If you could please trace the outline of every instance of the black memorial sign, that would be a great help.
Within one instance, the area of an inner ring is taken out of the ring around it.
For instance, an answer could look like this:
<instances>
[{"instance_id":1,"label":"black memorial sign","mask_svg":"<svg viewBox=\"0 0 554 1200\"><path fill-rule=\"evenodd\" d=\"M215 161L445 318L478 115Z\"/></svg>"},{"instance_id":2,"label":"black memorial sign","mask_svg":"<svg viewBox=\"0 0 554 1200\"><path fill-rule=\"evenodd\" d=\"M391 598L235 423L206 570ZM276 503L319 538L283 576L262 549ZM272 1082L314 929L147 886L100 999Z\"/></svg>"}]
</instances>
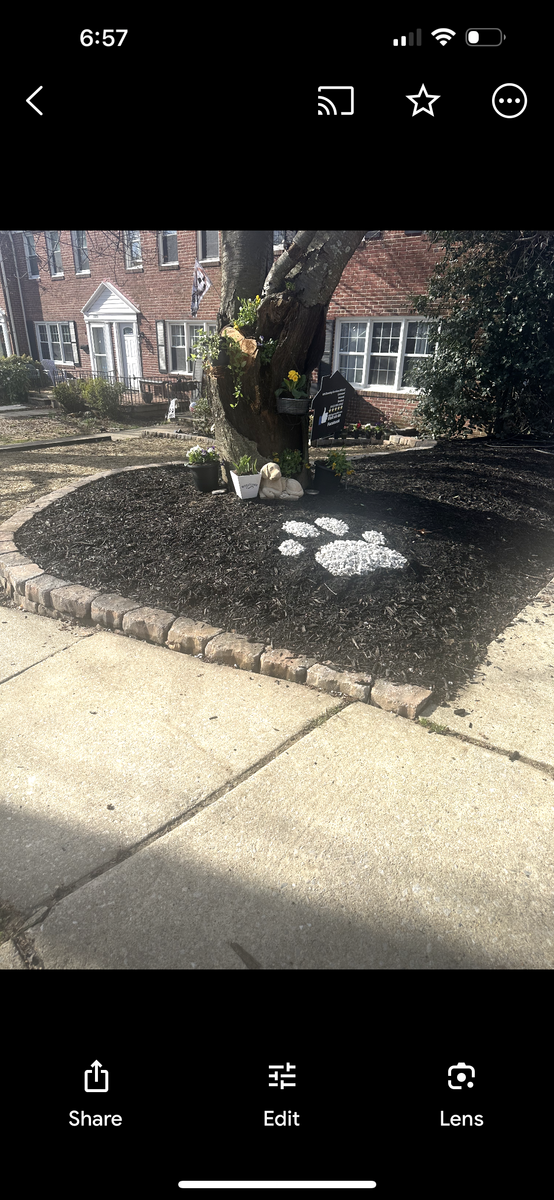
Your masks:
<instances>
[{"instance_id":1,"label":"black memorial sign","mask_svg":"<svg viewBox=\"0 0 554 1200\"><path fill-rule=\"evenodd\" d=\"M313 410L314 414L311 438L312 443L323 438L336 436L344 429L346 403L348 399L356 399L357 395L354 389L338 370L323 378L320 389L313 400Z\"/></svg>"}]
</instances>

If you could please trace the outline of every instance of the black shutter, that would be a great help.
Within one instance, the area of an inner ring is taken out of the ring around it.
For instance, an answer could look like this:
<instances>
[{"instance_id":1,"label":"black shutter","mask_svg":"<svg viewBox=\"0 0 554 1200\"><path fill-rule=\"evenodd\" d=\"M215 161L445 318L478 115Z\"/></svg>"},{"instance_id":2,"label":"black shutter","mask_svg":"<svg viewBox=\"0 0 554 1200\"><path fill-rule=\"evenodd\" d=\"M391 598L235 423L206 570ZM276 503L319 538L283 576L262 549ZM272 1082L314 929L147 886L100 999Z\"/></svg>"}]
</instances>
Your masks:
<instances>
[{"instance_id":1,"label":"black shutter","mask_svg":"<svg viewBox=\"0 0 554 1200\"><path fill-rule=\"evenodd\" d=\"M28 338L31 356L35 361L41 361L37 343L34 325L32 321L27 320L26 325L27 323Z\"/></svg>"},{"instance_id":2,"label":"black shutter","mask_svg":"<svg viewBox=\"0 0 554 1200\"><path fill-rule=\"evenodd\" d=\"M159 369L160 373L167 373L167 368L165 330L165 322L162 320L156 320L156 327L158 360Z\"/></svg>"},{"instance_id":3,"label":"black shutter","mask_svg":"<svg viewBox=\"0 0 554 1200\"><path fill-rule=\"evenodd\" d=\"M318 389L321 385L321 382L324 376L330 375L332 371L334 332L335 320L326 320L326 334L324 351L318 369Z\"/></svg>"}]
</instances>

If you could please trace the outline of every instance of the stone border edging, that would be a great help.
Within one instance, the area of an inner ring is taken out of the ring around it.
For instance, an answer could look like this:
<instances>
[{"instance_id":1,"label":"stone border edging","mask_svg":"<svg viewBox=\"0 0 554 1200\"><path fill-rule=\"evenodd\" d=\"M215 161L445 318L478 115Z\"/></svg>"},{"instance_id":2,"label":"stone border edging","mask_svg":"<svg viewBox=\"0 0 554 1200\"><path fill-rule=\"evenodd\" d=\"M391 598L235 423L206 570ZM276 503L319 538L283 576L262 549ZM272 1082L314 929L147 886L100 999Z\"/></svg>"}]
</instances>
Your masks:
<instances>
[{"instance_id":1,"label":"stone border edging","mask_svg":"<svg viewBox=\"0 0 554 1200\"><path fill-rule=\"evenodd\" d=\"M20 510L0 525L0 585L7 596L21 602L20 607L29 612L58 619L70 618L87 625L100 625L115 632L217 663L309 686L327 693L343 695L414 720L433 698L433 691L413 685L400 685L360 672L348 672L305 656L297 656L285 649L279 649L180 615L142 605L118 594L108 594L52 576L18 550L12 536L38 512L72 492L93 482L124 472L159 468L159 462L99 472L50 493ZM182 459L164 462L162 466L185 465Z\"/></svg>"}]
</instances>

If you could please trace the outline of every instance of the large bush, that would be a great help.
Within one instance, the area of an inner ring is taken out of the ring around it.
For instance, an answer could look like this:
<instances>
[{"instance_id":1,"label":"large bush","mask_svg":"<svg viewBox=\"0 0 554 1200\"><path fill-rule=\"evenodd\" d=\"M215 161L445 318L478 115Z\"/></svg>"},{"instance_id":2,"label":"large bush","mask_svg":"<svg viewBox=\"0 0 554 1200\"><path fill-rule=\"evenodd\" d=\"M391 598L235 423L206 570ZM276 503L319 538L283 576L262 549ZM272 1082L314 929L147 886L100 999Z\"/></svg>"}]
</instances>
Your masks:
<instances>
[{"instance_id":1,"label":"large bush","mask_svg":"<svg viewBox=\"0 0 554 1200\"><path fill-rule=\"evenodd\" d=\"M87 407L92 408L102 415L114 417L119 416L119 407L123 395L126 389L124 382L110 382L102 378L95 378L85 381L84 391Z\"/></svg>"},{"instance_id":2,"label":"large bush","mask_svg":"<svg viewBox=\"0 0 554 1200\"><path fill-rule=\"evenodd\" d=\"M85 380L71 380L57 384L53 387L52 391L55 398L62 406L65 411L71 413L81 413L85 411L87 405L84 393Z\"/></svg>"},{"instance_id":3,"label":"large bush","mask_svg":"<svg viewBox=\"0 0 554 1200\"><path fill-rule=\"evenodd\" d=\"M116 418L120 416L119 407L126 386L121 382L112 383L102 378L96 378L85 380L69 380L56 385L53 389L53 393L66 412L81 413L88 409L92 409L100 415Z\"/></svg>"},{"instance_id":4,"label":"large bush","mask_svg":"<svg viewBox=\"0 0 554 1200\"><path fill-rule=\"evenodd\" d=\"M426 231L432 242L445 251L429 280L425 294L410 297L414 313L438 320L435 353L415 362L408 382L421 392L416 417L436 435L452 435L480 428L496 438L554 432L554 233L550 231L471 231Z\"/></svg>"},{"instance_id":5,"label":"large bush","mask_svg":"<svg viewBox=\"0 0 554 1200\"><path fill-rule=\"evenodd\" d=\"M0 357L0 403L5 405L26 403L31 389L41 386L45 387L50 385L50 378L43 369L42 364L25 355L13 355L8 357Z\"/></svg>"}]
</instances>

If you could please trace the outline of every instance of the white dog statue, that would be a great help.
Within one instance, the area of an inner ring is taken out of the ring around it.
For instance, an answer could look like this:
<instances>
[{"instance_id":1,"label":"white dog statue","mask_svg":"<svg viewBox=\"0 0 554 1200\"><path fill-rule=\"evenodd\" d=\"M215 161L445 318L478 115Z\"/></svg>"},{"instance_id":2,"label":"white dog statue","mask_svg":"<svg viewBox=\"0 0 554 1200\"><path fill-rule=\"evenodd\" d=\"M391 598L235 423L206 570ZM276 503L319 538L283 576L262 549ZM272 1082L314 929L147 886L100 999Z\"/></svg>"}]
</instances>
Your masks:
<instances>
[{"instance_id":1,"label":"white dog statue","mask_svg":"<svg viewBox=\"0 0 554 1200\"><path fill-rule=\"evenodd\" d=\"M270 462L261 468L261 476L259 492L259 496L263 499L288 500L297 500L304 494L303 489L297 481L289 478L283 478L279 467L276 463Z\"/></svg>"}]
</instances>

